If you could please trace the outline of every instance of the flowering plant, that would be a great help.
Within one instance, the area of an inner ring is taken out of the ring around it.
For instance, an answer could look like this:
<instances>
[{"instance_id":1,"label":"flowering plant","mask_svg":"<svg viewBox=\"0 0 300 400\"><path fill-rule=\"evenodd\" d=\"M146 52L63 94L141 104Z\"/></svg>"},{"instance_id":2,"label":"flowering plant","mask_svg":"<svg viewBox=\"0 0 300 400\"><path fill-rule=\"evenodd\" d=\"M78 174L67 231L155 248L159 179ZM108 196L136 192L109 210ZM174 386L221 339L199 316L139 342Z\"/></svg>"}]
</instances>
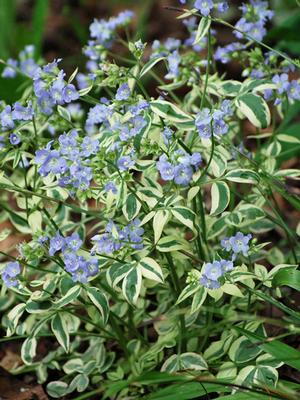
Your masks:
<instances>
[{"instance_id":1,"label":"flowering plant","mask_svg":"<svg viewBox=\"0 0 300 400\"><path fill-rule=\"evenodd\" d=\"M26 46L17 59L5 60L2 76L10 80L20 74L25 81L19 102L0 105L1 221L9 221L11 228L1 230L1 241L18 233L23 236L16 255L8 249L2 252L1 274L3 285L1 292L2 327L6 332L5 341L14 338L22 340L22 364L14 366L14 373L35 369L39 383L44 383L51 398L92 399L98 393L108 399L192 399L210 395L226 399L270 398L297 399L298 384L282 379L277 369L283 365L299 370L299 351L277 338L268 337L272 326L280 327L283 337L299 333L300 313L284 298L294 290L300 290L298 225L284 219L278 203L279 199L300 212L300 200L293 191L292 182L300 176L300 169L283 167L281 157L288 143L299 147L300 139L286 132L299 107L300 85L297 73L299 62L265 44L266 26L273 16L267 1L253 0L240 6L241 17L233 27L226 21L226 14L230 8L226 1L198 0L189 3L181 0L177 8L169 8L182 20L188 35L186 40L170 38L163 43L156 40L150 45L139 40L124 42L122 32L135 16L129 10L107 20L94 20L90 27L90 40L83 50L87 60L85 72L74 71L68 78L59 59L47 64L35 58L34 46ZM221 25L231 28L236 41L222 47L217 43L216 29ZM240 62L243 68L240 81L230 79L221 70L232 62ZM128 56L113 55L114 42L123 43ZM280 317L271 318L264 310L269 304L281 311ZM41 340L47 340L48 353L40 352L38 347ZM156 88L158 95L149 94L149 80Z\"/></svg>"}]
</instances>

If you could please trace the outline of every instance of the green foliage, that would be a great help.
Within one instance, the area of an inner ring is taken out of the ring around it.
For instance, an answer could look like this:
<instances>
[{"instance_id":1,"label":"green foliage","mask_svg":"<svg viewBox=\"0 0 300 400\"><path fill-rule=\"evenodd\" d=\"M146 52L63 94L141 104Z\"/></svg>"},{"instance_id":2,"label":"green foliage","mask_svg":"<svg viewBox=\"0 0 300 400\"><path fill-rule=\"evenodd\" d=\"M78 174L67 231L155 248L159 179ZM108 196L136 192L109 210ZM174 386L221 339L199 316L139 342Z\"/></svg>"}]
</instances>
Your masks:
<instances>
[{"instance_id":1,"label":"green foliage","mask_svg":"<svg viewBox=\"0 0 300 400\"><path fill-rule=\"evenodd\" d=\"M293 186L300 172L293 160L300 144L298 116L299 102L292 89L283 93L274 76L298 63L276 49L270 55L270 46L246 33L247 44L229 57L242 63L244 73L235 80L220 72L216 55L217 43L212 31L220 24L235 30L228 22L195 8L180 11L179 19L195 16L190 44L155 44L153 58L147 56L147 43L129 37L129 18L121 23L113 19L105 27L109 40L101 38L89 43L97 60L93 76L86 75L86 85L79 90L74 86L81 73L75 65L72 74L56 92L55 87L65 75L58 65L46 66L43 60L33 60L43 71L35 81L19 65L25 82L20 88L19 102L33 107L30 116L15 117L19 104L0 103L0 215L1 273L3 284L0 295L1 323L6 335L0 341L20 340L22 365L13 369L13 373L36 371L38 382L44 384L51 398L88 399L96 395L106 399L184 400L210 397L232 400L261 399L296 400L299 396L299 384L282 380L287 367L299 371L300 352L293 346L300 327L300 313L292 297L300 289L300 273L298 269L300 224L293 220L300 210L300 201ZM32 41L39 57L50 1L36 1L34 5ZM15 2L0 10L0 21L7 30L13 29ZM112 42L125 43L118 29L125 27L128 38L124 52L113 57ZM52 100L50 113L42 109L41 100L45 90ZM10 42L0 38L0 50L7 59ZM283 24L268 37L273 38L289 28ZM74 111L68 95L74 94L79 108ZM39 354L39 342L46 342L47 354ZM278 311L271 317L266 310L269 304ZM97 36L104 21L95 21ZM254 78L260 66L264 77ZM143 7L145 15L150 10L148 1ZM281 330L274 338L272 325ZM42 83L42 95L36 89ZM282 48L289 48L289 44L280 43ZM152 85L160 95L153 95ZM15 134L20 142L13 142Z\"/></svg>"}]
</instances>

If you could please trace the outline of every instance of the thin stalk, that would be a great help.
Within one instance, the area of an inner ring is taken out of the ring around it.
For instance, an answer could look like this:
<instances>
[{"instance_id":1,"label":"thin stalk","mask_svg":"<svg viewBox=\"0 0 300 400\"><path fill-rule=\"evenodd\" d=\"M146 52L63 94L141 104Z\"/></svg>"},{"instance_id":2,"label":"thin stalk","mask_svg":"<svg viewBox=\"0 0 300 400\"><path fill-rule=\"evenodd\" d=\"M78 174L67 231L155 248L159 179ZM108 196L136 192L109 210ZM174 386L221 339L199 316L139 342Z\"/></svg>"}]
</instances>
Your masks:
<instances>
[{"instance_id":1,"label":"thin stalk","mask_svg":"<svg viewBox=\"0 0 300 400\"><path fill-rule=\"evenodd\" d=\"M123 333L116 322L115 319L114 315L110 313L110 315L109 319L110 323L120 345L121 346L126 357L127 358L129 357L129 353L127 347L127 340L124 336Z\"/></svg>"},{"instance_id":2,"label":"thin stalk","mask_svg":"<svg viewBox=\"0 0 300 400\"><path fill-rule=\"evenodd\" d=\"M208 33L208 40L207 51L208 49L207 60L206 73L205 77L204 88L202 98L201 97L200 109L202 109L204 104L205 99L208 85L208 81L210 69L211 57L211 32L209 28Z\"/></svg>"},{"instance_id":3,"label":"thin stalk","mask_svg":"<svg viewBox=\"0 0 300 400\"><path fill-rule=\"evenodd\" d=\"M88 392L73 399L74 400L80 400L91 399L91 397L95 395L104 391L104 388L100 388L96 389L92 391Z\"/></svg>"},{"instance_id":4,"label":"thin stalk","mask_svg":"<svg viewBox=\"0 0 300 400\"><path fill-rule=\"evenodd\" d=\"M0 189L4 189L18 192L38 197L58 204L62 204L67 207L71 209L72 211L76 213L89 215L94 216L94 218L102 219L106 220L108 219L104 217L100 211L84 209L80 207L73 204L67 203L57 199L28 190L26 190L22 188L9 185L5 184L0 184ZM21 218L20 216L17 217Z\"/></svg>"},{"instance_id":5,"label":"thin stalk","mask_svg":"<svg viewBox=\"0 0 300 400\"><path fill-rule=\"evenodd\" d=\"M200 217L201 222L202 236L204 242L207 247L207 233L205 217L205 213L203 203L203 199L202 194L200 189L197 196L198 197L198 201Z\"/></svg>"},{"instance_id":6,"label":"thin stalk","mask_svg":"<svg viewBox=\"0 0 300 400\"><path fill-rule=\"evenodd\" d=\"M200 229L197 229L198 234L196 238L196 243L198 251L199 257L203 260L205 260L205 253L202 244L201 237L201 233ZM197 202L195 197L193 200L193 204L194 212L198 213L197 212ZM188 256L190 257L190 253ZM198 225L197 228L199 228ZM184 253L184 254L188 255L185 253Z\"/></svg>"},{"instance_id":7,"label":"thin stalk","mask_svg":"<svg viewBox=\"0 0 300 400\"><path fill-rule=\"evenodd\" d=\"M51 270L45 269L40 268L27 263L22 260L18 259L15 257L11 256L11 255L6 253L2 251L0 251L0 255L1 254L12 260L17 261L21 264L27 267L41 272L45 272L49 273L56 274L57 272Z\"/></svg>"},{"instance_id":8,"label":"thin stalk","mask_svg":"<svg viewBox=\"0 0 300 400\"><path fill-rule=\"evenodd\" d=\"M174 299L176 301L181 292L181 287L178 275L177 276L176 268L173 262L173 260L170 254L166 253L166 257L170 268L169 267L172 283L171 287ZM184 315L180 314L179 315L179 326L180 324L179 331L178 352L178 354L185 351L186 349L185 331L186 331L185 323L185 319Z\"/></svg>"}]
</instances>

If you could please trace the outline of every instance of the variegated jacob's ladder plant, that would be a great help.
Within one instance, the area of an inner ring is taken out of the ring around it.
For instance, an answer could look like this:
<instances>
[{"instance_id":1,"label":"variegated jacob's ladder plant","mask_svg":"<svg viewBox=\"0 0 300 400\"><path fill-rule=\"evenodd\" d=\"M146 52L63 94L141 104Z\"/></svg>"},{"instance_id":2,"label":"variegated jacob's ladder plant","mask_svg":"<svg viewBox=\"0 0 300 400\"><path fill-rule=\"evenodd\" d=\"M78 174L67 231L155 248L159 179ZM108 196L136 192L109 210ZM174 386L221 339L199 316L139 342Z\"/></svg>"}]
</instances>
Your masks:
<instances>
[{"instance_id":1,"label":"variegated jacob's ladder plant","mask_svg":"<svg viewBox=\"0 0 300 400\"><path fill-rule=\"evenodd\" d=\"M169 9L170 17L182 21L186 39L169 38L148 44L129 32L133 12L125 11L107 20L97 19L90 25L90 40L82 51L87 60L85 72L76 70L68 77L62 68L63 61L58 59L48 63L35 58L35 48L30 44L14 59L3 61L2 76L8 79L21 78L20 99L13 104L0 103L1 220L5 225L1 232L1 277L2 343L17 339L20 344L22 361L13 366L13 373L36 371L38 382L45 383L50 398L176 400L201 398L246 399L298 399L299 386L286 371L300 370L300 352L290 344L299 330L300 318L296 303L290 301L293 292L300 289L298 228L296 218L287 219L286 208L299 216L300 202L292 188L300 170L283 166L286 154L299 148L300 138L289 129L300 108L299 62L264 43L266 28L273 16L267 1L251 0L238 8L225 2L197 0L190 3L182 1ZM234 41L222 48L218 43L218 29L223 26ZM235 26L226 21L232 7L241 16ZM227 72L232 63L242 68L235 81ZM124 45L124 50L114 54L115 43ZM124 40L123 28L134 39Z\"/></svg>"}]
</instances>

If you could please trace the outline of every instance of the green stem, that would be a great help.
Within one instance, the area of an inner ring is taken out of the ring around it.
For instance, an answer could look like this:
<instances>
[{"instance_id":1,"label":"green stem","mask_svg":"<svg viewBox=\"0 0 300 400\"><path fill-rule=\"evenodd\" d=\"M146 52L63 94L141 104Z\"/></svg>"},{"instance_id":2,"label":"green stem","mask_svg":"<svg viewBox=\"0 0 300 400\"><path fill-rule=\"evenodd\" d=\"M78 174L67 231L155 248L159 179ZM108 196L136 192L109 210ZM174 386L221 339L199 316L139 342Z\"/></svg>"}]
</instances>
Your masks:
<instances>
[{"instance_id":1,"label":"green stem","mask_svg":"<svg viewBox=\"0 0 300 400\"><path fill-rule=\"evenodd\" d=\"M127 341L124 336L123 333L119 327L115 320L115 316L114 315L110 313L110 315L109 320L113 330L122 349L127 359L129 357L129 353L127 347Z\"/></svg>"},{"instance_id":2,"label":"green stem","mask_svg":"<svg viewBox=\"0 0 300 400\"><path fill-rule=\"evenodd\" d=\"M15 261L19 261L18 262L26 267L42 272L53 273L51 274L56 274L57 272L51 270L45 269L40 268L27 263L22 260L18 259L15 257L11 256L11 255L6 253L2 251L0 251L0 255L1 254Z\"/></svg>"},{"instance_id":3,"label":"green stem","mask_svg":"<svg viewBox=\"0 0 300 400\"><path fill-rule=\"evenodd\" d=\"M210 69L211 57L211 32L209 28L208 35L208 39L207 50L208 48L207 61L206 72L204 86L203 94L201 99L200 108L201 110L203 107L206 95L208 84L209 73Z\"/></svg>"},{"instance_id":4,"label":"green stem","mask_svg":"<svg viewBox=\"0 0 300 400\"><path fill-rule=\"evenodd\" d=\"M205 213L203 203L203 199L201 189L200 189L197 196L198 198L199 211L200 215L201 225L202 239L206 246L207 246L207 233L205 217Z\"/></svg>"},{"instance_id":5,"label":"green stem","mask_svg":"<svg viewBox=\"0 0 300 400\"><path fill-rule=\"evenodd\" d=\"M92 210L87 210L73 204L67 203L57 199L28 190L26 190L22 188L9 185L5 184L0 184L0 189L4 189L18 192L29 195L38 197L58 204L62 204L67 207L69 208L76 213L90 215L95 217L93 218L103 219L107 220L108 219L104 217L100 211ZM19 215L18 218L22 218ZM9 210L7 206L6 208Z\"/></svg>"},{"instance_id":6,"label":"green stem","mask_svg":"<svg viewBox=\"0 0 300 400\"><path fill-rule=\"evenodd\" d=\"M81 400L90 399L95 395L104 391L104 388L99 388L97 389L96 389L92 391L88 392L73 399L74 400Z\"/></svg>"},{"instance_id":7,"label":"green stem","mask_svg":"<svg viewBox=\"0 0 300 400\"><path fill-rule=\"evenodd\" d=\"M202 233L198 226L198 224L196 228L198 233L198 234L196 238L196 242L199 256L204 262L205 259L205 253L202 244L201 237L201 233ZM197 213L197 202L195 197L193 200L193 204L194 212ZM189 255L188 255L189 257L191 256Z\"/></svg>"},{"instance_id":8,"label":"green stem","mask_svg":"<svg viewBox=\"0 0 300 400\"><path fill-rule=\"evenodd\" d=\"M169 267L172 283L172 285L171 285L173 296L176 303L177 299L181 292L181 287L178 275L177 276L176 268L173 262L173 260L170 254L166 252L166 256L170 269ZM179 315L179 326L180 324L179 333L178 350L178 354L185 351L186 349L185 331L186 331L185 323L185 319L184 315L180 314Z\"/></svg>"}]
</instances>

